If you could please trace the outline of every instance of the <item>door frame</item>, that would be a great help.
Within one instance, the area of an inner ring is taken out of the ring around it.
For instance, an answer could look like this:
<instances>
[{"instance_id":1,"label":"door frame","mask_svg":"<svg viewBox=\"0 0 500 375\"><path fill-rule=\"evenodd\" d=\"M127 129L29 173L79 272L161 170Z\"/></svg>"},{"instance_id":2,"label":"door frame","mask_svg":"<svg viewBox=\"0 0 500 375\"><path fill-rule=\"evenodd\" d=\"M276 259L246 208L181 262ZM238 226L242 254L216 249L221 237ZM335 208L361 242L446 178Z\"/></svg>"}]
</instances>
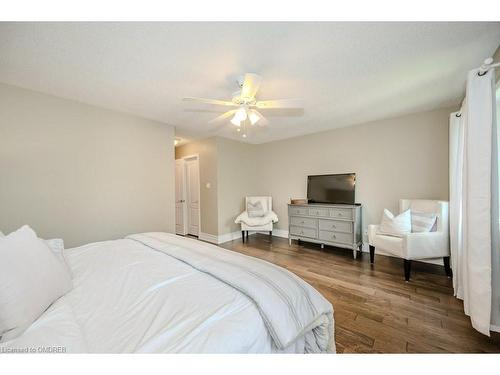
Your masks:
<instances>
[{"instance_id":1,"label":"door frame","mask_svg":"<svg viewBox=\"0 0 500 375\"><path fill-rule=\"evenodd\" d=\"M188 231L187 206L186 197L187 195L186 184L185 161L183 158L175 159L175 163L176 171L175 176L177 179L177 165L180 161L181 169L182 189L182 194L184 202L178 202L177 200L177 196L175 197L175 201L176 209L178 203L182 204L182 225L183 229L182 233L178 233L176 228L176 234L183 235L187 235ZM177 228L177 214L176 216L176 226ZM177 180L175 184L177 185Z\"/></svg>"},{"instance_id":2,"label":"door frame","mask_svg":"<svg viewBox=\"0 0 500 375\"><path fill-rule=\"evenodd\" d=\"M181 157L175 160L184 159L184 170L185 182L187 180L186 165L186 161L192 159L196 159L198 163L198 192L197 190L199 208L198 209L198 238L200 237L201 229L201 176L200 161L199 154L195 153ZM189 221L187 217L187 213L188 209L187 204L187 200L186 198L186 204L184 208L184 214L187 234L189 234ZM187 182L186 182L184 187L185 193L187 198Z\"/></svg>"}]
</instances>

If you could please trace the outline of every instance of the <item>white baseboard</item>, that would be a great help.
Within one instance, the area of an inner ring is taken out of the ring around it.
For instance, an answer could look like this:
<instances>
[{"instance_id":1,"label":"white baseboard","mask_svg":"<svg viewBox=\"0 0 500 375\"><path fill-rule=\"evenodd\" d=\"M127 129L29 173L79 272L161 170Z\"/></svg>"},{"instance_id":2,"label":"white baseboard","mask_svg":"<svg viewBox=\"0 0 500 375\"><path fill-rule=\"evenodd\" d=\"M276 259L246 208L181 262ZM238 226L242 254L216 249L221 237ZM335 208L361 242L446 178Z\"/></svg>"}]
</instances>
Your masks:
<instances>
[{"instance_id":1,"label":"white baseboard","mask_svg":"<svg viewBox=\"0 0 500 375\"><path fill-rule=\"evenodd\" d=\"M221 235L218 236L206 233L200 232L198 238L201 240L215 244L220 244L241 238L241 231L235 231L237 232L228 233ZM250 235L254 234L255 233L250 233Z\"/></svg>"},{"instance_id":2,"label":"white baseboard","mask_svg":"<svg viewBox=\"0 0 500 375\"><path fill-rule=\"evenodd\" d=\"M241 237L241 231L237 231L235 232L229 233L217 236L217 242L212 242L213 241L205 240L213 243L215 243L220 244L242 238ZM288 238L288 232L287 230L277 229L273 229L272 234L277 237ZM250 230L249 234L250 236L259 233L268 235L269 232L251 232ZM214 237L213 240L215 241L216 236L208 235L209 236ZM200 235L200 239L204 239L202 238L201 237L201 233Z\"/></svg>"},{"instance_id":3,"label":"white baseboard","mask_svg":"<svg viewBox=\"0 0 500 375\"><path fill-rule=\"evenodd\" d=\"M235 232L228 233L221 235L217 236L218 244L220 244L231 241L241 238L241 231L237 231Z\"/></svg>"},{"instance_id":4,"label":"white baseboard","mask_svg":"<svg viewBox=\"0 0 500 375\"><path fill-rule=\"evenodd\" d=\"M280 237L283 238L288 238L289 233L288 230L278 229L273 229L272 234L274 236Z\"/></svg>"},{"instance_id":5,"label":"white baseboard","mask_svg":"<svg viewBox=\"0 0 500 375\"><path fill-rule=\"evenodd\" d=\"M500 333L500 326L494 325L490 325L490 331L492 331Z\"/></svg>"},{"instance_id":6,"label":"white baseboard","mask_svg":"<svg viewBox=\"0 0 500 375\"><path fill-rule=\"evenodd\" d=\"M218 244L218 237L215 235L210 234L201 232L199 232L198 239L208 242L216 244Z\"/></svg>"}]
</instances>

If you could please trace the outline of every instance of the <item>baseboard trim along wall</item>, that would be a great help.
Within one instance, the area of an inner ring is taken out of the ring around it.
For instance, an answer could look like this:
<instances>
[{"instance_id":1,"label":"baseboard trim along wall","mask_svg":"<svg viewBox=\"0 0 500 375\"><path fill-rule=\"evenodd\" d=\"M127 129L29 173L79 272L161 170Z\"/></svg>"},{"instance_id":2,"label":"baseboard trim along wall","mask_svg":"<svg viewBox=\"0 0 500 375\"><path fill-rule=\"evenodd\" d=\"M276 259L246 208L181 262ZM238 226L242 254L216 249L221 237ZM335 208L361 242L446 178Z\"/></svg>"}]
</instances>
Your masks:
<instances>
[{"instance_id":1,"label":"baseboard trim along wall","mask_svg":"<svg viewBox=\"0 0 500 375\"><path fill-rule=\"evenodd\" d=\"M241 231L236 231L238 232L234 232L221 235L218 236L216 235L200 232L198 238L201 240L215 244L220 244L231 241L236 239L241 238Z\"/></svg>"},{"instance_id":2,"label":"baseboard trim along wall","mask_svg":"<svg viewBox=\"0 0 500 375\"><path fill-rule=\"evenodd\" d=\"M220 244L224 243L238 239L241 239L241 231L236 231L229 233L223 234L218 236L206 233L200 232L198 238L201 240L215 244ZM288 230L274 229L273 232L273 236L281 237L284 238L288 238ZM258 232L249 232L249 235L253 235ZM259 232L263 234L268 234L268 232Z\"/></svg>"},{"instance_id":3,"label":"baseboard trim along wall","mask_svg":"<svg viewBox=\"0 0 500 375\"><path fill-rule=\"evenodd\" d=\"M218 239L216 235L209 234L207 233L199 232L198 239L208 242L216 244L218 244Z\"/></svg>"}]
</instances>

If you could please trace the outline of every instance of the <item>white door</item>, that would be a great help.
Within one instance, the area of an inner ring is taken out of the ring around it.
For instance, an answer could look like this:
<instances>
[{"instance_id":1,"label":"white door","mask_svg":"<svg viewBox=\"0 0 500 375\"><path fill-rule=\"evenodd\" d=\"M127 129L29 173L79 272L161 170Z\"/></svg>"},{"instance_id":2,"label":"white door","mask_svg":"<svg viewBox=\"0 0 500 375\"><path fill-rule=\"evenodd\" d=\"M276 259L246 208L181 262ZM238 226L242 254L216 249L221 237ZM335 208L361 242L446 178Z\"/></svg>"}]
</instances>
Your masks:
<instances>
[{"instance_id":1,"label":"white door","mask_svg":"<svg viewBox=\"0 0 500 375\"><path fill-rule=\"evenodd\" d=\"M185 162L182 158L175 161L175 192L176 222L176 234L186 235L188 227L187 223L187 219L186 186Z\"/></svg>"},{"instance_id":2,"label":"white door","mask_svg":"<svg viewBox=\"0 0 500 375\"><path fill-rule=\"evenodd\" d=\"M192 159L185 159L186 171L187 212L188 234L199 236L199 231L200 212L199 197L200 186L199 181L199 167L198 158L194 158Z\"/></svg>"}]
</instances>

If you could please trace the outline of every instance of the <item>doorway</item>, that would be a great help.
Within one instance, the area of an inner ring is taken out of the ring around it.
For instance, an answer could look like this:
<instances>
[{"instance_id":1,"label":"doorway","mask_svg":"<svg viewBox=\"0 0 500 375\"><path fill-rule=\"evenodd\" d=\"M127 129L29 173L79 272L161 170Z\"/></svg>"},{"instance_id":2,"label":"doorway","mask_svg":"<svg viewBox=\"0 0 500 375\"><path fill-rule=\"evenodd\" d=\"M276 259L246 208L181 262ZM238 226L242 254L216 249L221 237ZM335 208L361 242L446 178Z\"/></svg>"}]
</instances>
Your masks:
<instances>
[{"instance_id":1,"label":"doorway","mask_svg":"<svg viewBox=\"0 0 500 375\"><path fill-rule=\"evenodd\" d=\"M175 176L176 180L175 184L176 206L176 233L182 235L188 235L199 236L200 226L200 188L199 165L199 159L198 155L194 155L175 160Z\"/></svg>"}]
</instances>

